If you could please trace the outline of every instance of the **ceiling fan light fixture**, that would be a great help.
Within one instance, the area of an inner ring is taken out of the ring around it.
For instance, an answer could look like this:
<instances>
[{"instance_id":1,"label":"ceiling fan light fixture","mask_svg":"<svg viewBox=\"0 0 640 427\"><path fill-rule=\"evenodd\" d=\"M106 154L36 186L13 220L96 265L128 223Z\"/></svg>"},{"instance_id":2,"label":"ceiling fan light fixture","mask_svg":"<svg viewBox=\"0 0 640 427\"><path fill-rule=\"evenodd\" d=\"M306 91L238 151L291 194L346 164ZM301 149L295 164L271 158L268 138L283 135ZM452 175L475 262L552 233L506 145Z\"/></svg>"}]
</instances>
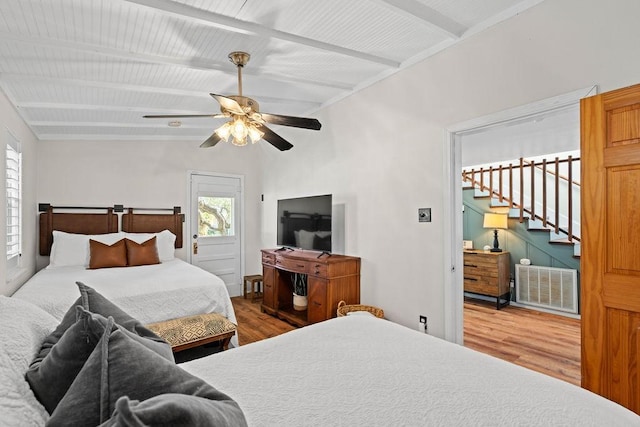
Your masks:
<instances>
[{"instance_id":1,"label":"ceiling fan light fixture","mask_svg":"<svg viewBox=\"0 0 640 427\"><path fill-rule=\"evenodd\" d=\"M247 143L248 127L244 117L236 117L231 126L231 134L233 137L233 144L241 146L246 145Z\"/></svg>"},{"instance_id":2,"label":"ceiling fan light fixture","mask_svg":"<svg viewBox=\"0 0 640 427\"><path fill-rule=\"evenodd\" d=\"M227 142L231 134L231 122L227 122L220 126L217 130L216 128L215 133L223 140Z\"/></svg>"},{"instance_id":3,"label":"ceiling fan light fixture","mask_svg":"<svg viewBox=\"0 0 640 427\"><path fill-rule=\"evenodd\" d=\"M264 136L264 132L260 131L257 126L256 126L252 123L250 123L248 129L248 135L251 140L252 143L254 144L260 140Z\"/></svg>"},{"instance_id":4,"label":"ceiling fan light fixture","mask_svg":"<svg viewBox=\"0 0 640 427\"><path fill-rule=\"evenodd\" d=\"M247 145L247 141L245 137L245 139L236 139L235 136L232 140L232 143L237 146L243 146Z\"/></svg>"}]
</instances>

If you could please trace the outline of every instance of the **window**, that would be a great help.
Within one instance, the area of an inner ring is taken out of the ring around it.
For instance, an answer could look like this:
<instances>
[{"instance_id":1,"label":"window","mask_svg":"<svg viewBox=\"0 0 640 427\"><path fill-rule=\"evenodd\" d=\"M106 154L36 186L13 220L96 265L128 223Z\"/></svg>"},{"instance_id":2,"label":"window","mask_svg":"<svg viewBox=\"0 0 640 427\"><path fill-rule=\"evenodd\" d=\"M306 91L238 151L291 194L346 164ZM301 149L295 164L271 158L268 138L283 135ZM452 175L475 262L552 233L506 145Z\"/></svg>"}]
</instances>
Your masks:
<instances>
[{"instance_id":1,"label":"window","mask_svg":"<svg viewBox=\"0 0 640 427\"><path fill-rule=\"evenodd\" d=\"M235 236L233 219L234 217L234 197L198 196L198 219L199 223L198 232L198 236Z\"/></svg>"},{"instance_id":2,"label":"window","mask_svg":"<svg viewBox=\"0 0 640 427\"><path fill-rule=\"evenodd\" d=\"M22 232L21 215L22 204L21 181L21 154L19 141L9 132L7 132L6 157L6 201L7 205L6 220L6 235L7 269L8 272L15 268L19 267L19 262L21 250L21 237Z\"/></svg>"}]
</instances>

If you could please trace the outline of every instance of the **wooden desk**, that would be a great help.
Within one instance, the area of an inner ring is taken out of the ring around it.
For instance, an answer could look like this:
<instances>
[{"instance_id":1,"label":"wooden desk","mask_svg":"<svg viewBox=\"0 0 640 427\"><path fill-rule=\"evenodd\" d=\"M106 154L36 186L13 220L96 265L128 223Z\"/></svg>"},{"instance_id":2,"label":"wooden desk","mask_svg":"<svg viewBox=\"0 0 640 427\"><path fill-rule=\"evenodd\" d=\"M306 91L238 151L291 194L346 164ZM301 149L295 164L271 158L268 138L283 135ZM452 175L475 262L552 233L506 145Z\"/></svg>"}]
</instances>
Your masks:
<instances>
[{"instance_id":1,"label":"wooden desk","mask_svg":"<svg viewBox=\"0 0 640 427\"><path fill-rule=\"evenodd\" d=\"M322 321L336 316L338 303L343 300L348 304L360 304L360 258L349 256L333 254L327 254L314 251L282 249L266 249L262 251L263 277L263 301L261 307L262 311L279 317L296 325L301 326ZM304 311L297 311L293 309L293 291L291 280L291 273L307 274L308 279L307 284L308 308Z\"/></svg>"}]
</instances>

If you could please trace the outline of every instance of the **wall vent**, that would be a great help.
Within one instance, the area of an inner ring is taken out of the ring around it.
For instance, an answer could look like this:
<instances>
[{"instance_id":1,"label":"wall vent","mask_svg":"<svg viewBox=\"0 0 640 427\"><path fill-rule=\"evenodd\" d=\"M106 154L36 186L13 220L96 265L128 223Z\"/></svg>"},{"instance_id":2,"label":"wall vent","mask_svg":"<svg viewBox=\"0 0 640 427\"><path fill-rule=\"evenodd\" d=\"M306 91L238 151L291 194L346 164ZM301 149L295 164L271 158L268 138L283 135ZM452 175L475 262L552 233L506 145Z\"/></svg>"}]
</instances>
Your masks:
<instances>
[{"instance_id":1,"label":"wall vent","mask_svg":"<svg viewBox=\"0 0 640 427\"><path fill-rule=\"evenodd\" d=\"M563 312L578 314L578 309L577 270L540 266L524 265L516 264L516 302L525 305Z\"/></svg>"}]
</instances>

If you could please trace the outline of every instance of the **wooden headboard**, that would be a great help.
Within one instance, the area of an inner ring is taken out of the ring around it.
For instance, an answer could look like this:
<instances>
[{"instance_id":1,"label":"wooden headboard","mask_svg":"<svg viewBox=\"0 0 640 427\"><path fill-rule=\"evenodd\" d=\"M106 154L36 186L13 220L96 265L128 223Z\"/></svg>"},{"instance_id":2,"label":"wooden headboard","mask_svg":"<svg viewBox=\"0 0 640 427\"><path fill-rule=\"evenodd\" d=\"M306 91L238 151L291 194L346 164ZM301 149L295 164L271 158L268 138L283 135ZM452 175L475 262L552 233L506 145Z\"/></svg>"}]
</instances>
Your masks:
<instances>
[{"instance_id":1,"label":"wooden headboard","mask_svg":"<svg viewBox=\"0 0 640 427\"><path fill-rule=\"evenodd\" d=\"M106 213L53 213L54 207L47 205L46 211L39 214L39 254L45 256L49 256L53 242L53 236L52 232L55 230L79 234L102 234L118 232L118 216L113 212L113 208L94 208L97 210L106 210Z\"/></svg>"},{"instance_id":2,"label":"wooden headboard","mask_svg":"<svg viewBox=\"0 0 640 427\"><path fill-rule=\"evenodd\" d=\"M183 230L184 214L180 214L180 207L173 207L173 214L158 214L148 213L146 214L134 213L135 208L128 208L128 212L122 216L122 231L134 233L156 233L167 229L176 235L175 248L182 248L183 244Z\"/></svg>"},{"instance_id":3,"label":"wooden headboard","mask_svg":"<svg viewBox=\"0 0 640 427\"><path fill-rule=\"evenodd\" d=\"M53 242L53 230L79 234L102 234L119 232L117 212L124 212L125 208L121 205L116 205L112 207L56 207L49 204L39 204L39 253L43 256L49 256ZM167 229L176 235L175 248L183 248L183 227L184 217L179 206L168 209L126 208L128 212L122 215L122 231L136 233L155 233ZM82 210L105 211L102 213L53 212L56 210ZM171 210L172 214L144 213L134 213L134 210L147 211L154 211Z\"/></svg>"}]
</instances>

